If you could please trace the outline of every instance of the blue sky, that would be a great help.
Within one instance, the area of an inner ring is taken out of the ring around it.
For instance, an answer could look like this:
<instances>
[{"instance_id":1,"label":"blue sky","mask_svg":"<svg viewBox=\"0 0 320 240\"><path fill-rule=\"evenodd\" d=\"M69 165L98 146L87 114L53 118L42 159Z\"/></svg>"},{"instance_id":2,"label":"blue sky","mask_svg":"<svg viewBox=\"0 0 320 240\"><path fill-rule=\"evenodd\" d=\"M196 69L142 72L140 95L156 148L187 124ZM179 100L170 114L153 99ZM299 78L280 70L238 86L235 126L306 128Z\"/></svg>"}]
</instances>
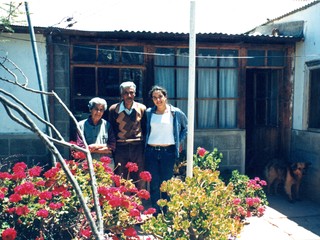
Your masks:
<instances>
[{"instance_id":1,"label":"blue sky","mask_svg":"<svg viewBox=\"0 0 320 240\"><path fill-rule=\"evenodd\" d=\"M99 0L85 1L65 0L64 2L60 1L29 1L28 4L31 15L31 21L34 26L54 26L65 28L70 22L66 22L67 18L72 17L75 23L72 28L82 30L106 31L121 30L135 31L170 32L189 32L190 26L190 0ZM233 34L242 33L264 23L269 19L278 17L312 2L313 0L225 0L218 1L213 0L194 0L196 13L195 24L195 30L202 33L211 32L217 32ZM21 10L25 10L23 5Z\"/></svg>"}]
</instances>

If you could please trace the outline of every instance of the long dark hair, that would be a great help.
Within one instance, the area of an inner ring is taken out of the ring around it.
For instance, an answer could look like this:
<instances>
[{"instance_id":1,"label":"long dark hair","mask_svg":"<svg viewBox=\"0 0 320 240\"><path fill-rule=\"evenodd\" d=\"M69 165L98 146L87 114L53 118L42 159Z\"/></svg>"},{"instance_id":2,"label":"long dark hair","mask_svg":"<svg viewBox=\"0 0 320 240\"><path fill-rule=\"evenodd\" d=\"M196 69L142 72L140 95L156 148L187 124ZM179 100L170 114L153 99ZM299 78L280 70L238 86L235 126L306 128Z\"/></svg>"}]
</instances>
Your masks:
<instances>
[{"instance_id":1,"label":"long dark hair","mask_svg":"<svg viewBox=\"0 0 320 240\"><path fill-rule=\"evenodd\" d=\"M167 90L164 88L160 86L156 85L154 86L153 86L149 92L150 99L151 97L152 99L152 95L154 91L160 91L166 98L167 96Z\"/></svg>"}]
</instances>

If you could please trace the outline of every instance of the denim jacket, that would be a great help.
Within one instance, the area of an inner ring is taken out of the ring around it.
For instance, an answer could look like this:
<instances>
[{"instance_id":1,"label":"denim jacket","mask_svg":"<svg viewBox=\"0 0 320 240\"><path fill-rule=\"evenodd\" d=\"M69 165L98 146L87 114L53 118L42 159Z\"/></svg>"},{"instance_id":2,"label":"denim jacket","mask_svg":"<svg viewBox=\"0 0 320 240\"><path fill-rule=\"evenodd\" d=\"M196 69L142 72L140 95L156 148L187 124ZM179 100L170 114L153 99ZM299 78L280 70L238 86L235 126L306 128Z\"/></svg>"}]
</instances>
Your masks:
<instances>
[{"instance_id":1,"label":"denim jacket","mask_svg":"<svg viewBox=\"0 0 320 240\"><path fill-rule=\"evenodd\" d=\"M179 148L180 144L184 141L187 135L187 129L188 121L186 115L178 108L171 105L169 105L173 118L173 131L176 150L176 156L178 159L179 155ZM147 145L148 140L150 135L151 128L151 124L150 123L152 114L156 112L156 106L153 107L146 110L147 123L146 130L146 140L145 144Z\"/></svg>"}]
</instances>

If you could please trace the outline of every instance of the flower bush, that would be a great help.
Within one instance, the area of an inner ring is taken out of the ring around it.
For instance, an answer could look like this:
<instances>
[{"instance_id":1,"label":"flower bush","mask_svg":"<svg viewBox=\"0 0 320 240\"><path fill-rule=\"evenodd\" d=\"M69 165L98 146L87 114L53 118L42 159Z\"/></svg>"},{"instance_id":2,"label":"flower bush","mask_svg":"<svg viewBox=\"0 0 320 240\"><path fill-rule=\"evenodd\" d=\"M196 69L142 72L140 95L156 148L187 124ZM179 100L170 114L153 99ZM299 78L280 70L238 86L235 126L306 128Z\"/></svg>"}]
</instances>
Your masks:
<instances>
[{"instance_id":1,"label":"flower bush","mask_svg":"<svg viewBox=\"0 0 320 240\"><path fill-rule=\"evenodd\" d=\"M152 234L161 239L177 239L181 240L204 239L228 239L232 236L239 234L243 226L240 220L232 217L238 207L232 202L236 197L233 192L232 185L227 186L219 179L219 172L207 169L203 170L195 166L193 179L188 177L183 181L180 179L174 178L166 182L161 185L161 191L167 192L170 197L170 201L161 199L157 202L162 208L166 207L168 211L164 214L151 219L142 225L142 229L147 233Z\"/></svg>"},{"instance_id":2,"label":"flower bush","mask_svg":"<svg viewBox=\"0 0 320 240\"><path fill-rule=\"evenodd\" d=\"M44 172L42 168L38 166L28 168L24 162L19 162L13 166L13 168L7 172L0 172L0 236L4 239L35 239L39 240L44 239L87 239L91 238L91 230L88 221L87 221L75 192L68 180L64 172L59 164ZM141 214L153 214L155 209L149 209L145 210L142 204L143 199L147 200L150 196L148 191L144 190L138 190L132 180L123 179L119 176L114 174L112 169L109 166L110 158L104 157L99 161L93 160L95 174L97 180L99 197L104 223L106 238L115 239L138 239L138 235L133 226L142 221ZM87 161L77 161L71 160L66 162L79 184L90 209L94 209ZM141 172L140 176L142 180L149 182L151 178L150 172ZM132 163L127 163L128 172L138 170L136 164ZM94 212L92 212L93 217L95 218Z\"/></svg>"},{"instance_id":3,"label":"flower bush","mask_svg":"<svg viewBox=\"0 0 320 240\"><path fill-rule=\"evenodd\" d=\"M162 239L177 239L181 240L186 239L234 239L241 231L243 227L245 218L255 215L259 216L263 215L265 207L267 203L265 194L262 187L267 183L257 178L253 179L249 179L246 175L242 175L235 171L228 183L223 181L218 170L223 155L216 149L210 152L203 148L199 147L194 157L193 178L185 177L174 178L161 184L161 191L167 193L170 198L169 201L161 199L157 202L159 206L167 211L149 220L142 225L142 229L147 233L152 234ZM186 165L180 162L181 167Z\"/></svg>"},{"instance_id":4,"label":"flower bush","mask_svg":"<svg viewBox=\"0 0 320 240\"><path fill-rule=\"evenodd\" d=\"M234 170L231 177L229 181L233 186L233 190L237 197L234 201L238 206L238 211L236 215L242 219L253 216L262 216L265 210L265 206L269 204L268 203L267 198L265 193L263 187L267 185L266 181L256 177L254 179L250 179L248 176L240 174L237 170Z\"/></svg>"}]
</instances>

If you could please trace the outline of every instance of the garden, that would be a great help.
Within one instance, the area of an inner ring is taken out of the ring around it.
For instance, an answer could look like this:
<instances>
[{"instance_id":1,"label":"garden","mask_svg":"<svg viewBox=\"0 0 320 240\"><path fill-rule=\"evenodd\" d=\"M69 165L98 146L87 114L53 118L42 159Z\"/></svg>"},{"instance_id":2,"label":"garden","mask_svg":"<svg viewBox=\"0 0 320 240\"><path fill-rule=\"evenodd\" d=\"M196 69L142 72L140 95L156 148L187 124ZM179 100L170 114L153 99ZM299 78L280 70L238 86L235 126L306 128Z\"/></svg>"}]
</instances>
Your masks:
<instances>
[{"instance_id":1,"label":"garden","mask_svg":"<svg viewBox=\"0 0 320 240\"><path fill-rule=\"evenodd\" d=\"M60 163L49 169L45 170L40 166L28 166L22 162L18 162L8 171L0 172L0 236L4 239L33 239L37 240L48 239L137 239L142 235L151 235L156 239L226 239L236 239L243 227L246 219L252 216L262 216L268 203L263 188L267 183L259 178L251 179L235 170L230 178L224 179L219 170L219 164L224 156L215 149L211 152L199 147L194 157L193 178L187 177L179 171L187 164L183 161L176 164L176 176L161 185L161 191L166 192L170 197L169 201L162 199L158 201L159 206L168 210L163 213L153 217L154 209L144 207L150 196L146 189L138 190L130 178L125 179L115 174L109 166L110 158L104 157L98 161L93 159L93 164L97 185L98 196L103 225L103 236L97 236L93 230L84 206L88 206L93 221L97 222L98 216L95 210L95 203L91 185L91 176L86 155L79 151L72 151L73 159L64 161L81 188L83 199L79 198L73 186L64 171ZM143 171L140 175L141 181L150 182L152 178L149 172ZM130 173L138 170L137 165L129 162L126 166ZM141 232L136 231L138 224Z\"/></svg>"}]
</instances>

